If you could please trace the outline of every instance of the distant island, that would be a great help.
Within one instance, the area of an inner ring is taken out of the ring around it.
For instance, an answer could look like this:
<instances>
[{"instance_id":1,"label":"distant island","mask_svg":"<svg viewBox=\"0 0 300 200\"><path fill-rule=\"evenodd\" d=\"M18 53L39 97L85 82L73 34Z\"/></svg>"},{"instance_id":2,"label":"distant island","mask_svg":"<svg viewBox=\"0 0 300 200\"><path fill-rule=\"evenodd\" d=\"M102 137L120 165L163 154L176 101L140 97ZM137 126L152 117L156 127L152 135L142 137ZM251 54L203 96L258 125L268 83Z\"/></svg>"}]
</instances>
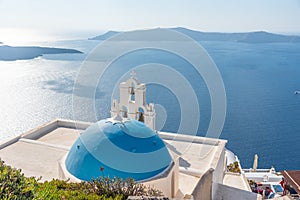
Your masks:
<instances>
[{"instance_id":1,"label":"distant island","mask_svg":"<svg viewBox=\"0 0 300 200\"><path fill-rule=\"evenodd\" d=\"M238 33L231 33L209 32L204 32L187 29L187 28L178 27L176 28L171 28L169 29L174 30L184 34L188 36L197 41L230 41L234 42L255 43L285 43L300 42L300 36L292 35L284 35L271 33L263 31L250 32ZM109 31L104 34L91 38L88 39L91 40L105 40L117 34L121 33L122 32L113 31ZM155 29L148 29L150 30L145 30L148 31L152 31Z\"/></svg>"},{"instance_id":2,"label":"distant island","mask_svg":"<svg viewBox=\"0 0 300 200\"><path fill-rule=\"evenodd\" d=\"M83 52L73 49L56 48L46 47L31 46L19 47L14 47L6 45L2 45L1 47L0 45L0 60L5 61L10 61L21 60L32 59L36 58L45 54L55 54L74 53L81 53Z\"/></svg>"}]
</instances>

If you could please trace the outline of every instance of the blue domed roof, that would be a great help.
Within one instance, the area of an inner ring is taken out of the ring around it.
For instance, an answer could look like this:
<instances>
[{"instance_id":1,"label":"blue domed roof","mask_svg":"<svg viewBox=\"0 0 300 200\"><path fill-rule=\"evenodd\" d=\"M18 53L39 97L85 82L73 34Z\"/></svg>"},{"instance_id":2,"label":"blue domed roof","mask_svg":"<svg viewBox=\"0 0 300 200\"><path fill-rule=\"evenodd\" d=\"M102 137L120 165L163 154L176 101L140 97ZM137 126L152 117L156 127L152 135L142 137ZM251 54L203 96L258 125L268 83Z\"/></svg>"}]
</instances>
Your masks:
<instances>
[{"instance_id":1,"label":"blue domed roof","mask_svg":"<svg viewBox=\"0 0 300 200\"><path fill-rule=\"evenodd\" d=\"M101 176L117 177L126 178L130 177L136 180L142 180L150 178L165 170L171 163L172 159L164 143L158 135L144 124L135 120L129 120L125 122L113 122L109 120L102 120L92 125L84 131L73 145L65 161L67 170L73 175L79 179L88 181Z\"/></svg>"}]
</instances>

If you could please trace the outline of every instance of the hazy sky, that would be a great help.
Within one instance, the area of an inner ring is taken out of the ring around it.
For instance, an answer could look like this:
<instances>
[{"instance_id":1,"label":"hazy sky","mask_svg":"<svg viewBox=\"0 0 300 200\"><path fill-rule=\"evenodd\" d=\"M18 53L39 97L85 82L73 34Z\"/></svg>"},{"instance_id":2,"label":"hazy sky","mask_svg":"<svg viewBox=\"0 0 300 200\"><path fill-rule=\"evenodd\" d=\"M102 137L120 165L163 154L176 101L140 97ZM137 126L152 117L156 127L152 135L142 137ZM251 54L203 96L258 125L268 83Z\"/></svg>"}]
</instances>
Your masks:
<instances>
[{"instance_id":1,"label":"hazy sky","mask_svg":"<svg viewBox=\"0 0 300 200\"><path fill-rule=\"evenodd\" d=\"M141 29L157 27L175 27L179 26L206 31L236 32L262 30L273 32L290 33L300 33L300 0L191 0L106 0L108 1L100 0L11 0L0 0L0 32L0 42L1 40L1 34L4 35L15 29L24 29L24 34L33 34L33 32L46 32L57 33L81 31L85 32L92 31L113 29L114 30L124 30Z\"/></svg>"}]
</instances>

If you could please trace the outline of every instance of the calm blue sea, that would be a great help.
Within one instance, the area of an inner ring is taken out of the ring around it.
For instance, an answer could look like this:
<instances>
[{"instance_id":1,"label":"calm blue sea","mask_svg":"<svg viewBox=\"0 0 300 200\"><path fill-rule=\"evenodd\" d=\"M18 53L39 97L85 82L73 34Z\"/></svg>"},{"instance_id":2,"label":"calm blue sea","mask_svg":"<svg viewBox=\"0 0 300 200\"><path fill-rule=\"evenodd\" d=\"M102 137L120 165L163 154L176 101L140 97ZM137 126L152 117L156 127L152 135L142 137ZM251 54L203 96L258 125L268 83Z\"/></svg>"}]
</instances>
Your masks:
<instances>
[{"instance_id":1,"label":"calm blue sea","mask_svg":"<svg viewBox=\"0 0 300 200\"><path fill-rule=\"evenodd\" d=\"M300 90L300 45L289 43L263 44L250 44L231 42L201 42L218 67L224 82L227 98L227 115L223 131L220 138L228 140L227 148L237 154L243 167L247 168L252 166L254 154L259 154L259 168L267 168L274 166L277 170L288 169L300 169L300 94L295 96L294 91ZM58 55L47 55L33 60L15 61L0 61L0 139L3 140L14 136L55 118L74 118L72 111L73 85L83 60L89 51L95 47L100 41L74 40L38 44L44 46L75 48L86 53L81 55L64 54ZM188 62L176 56L166 52L150 50L142 50L127 55L115 61L107 72L108 76L98 86L96 92L96 106L98 119L108 117L109 113L112 88L103 88L103 84L113 85L120 77L124 73L136 66L148 63L160 63L174 68L188 79L198 98L201 112L198 135L205 135L208 127L211 114L210 107L210 97L206 86L202 78L196 75L195 71ZM167 118L163 130L168 131L176 131L179 125L180 117L180 105L174 94L168 89L155 84L148 84L147 89L147 98L149 102L154 102L162 105L167 113ZM83 109L82 115L75 119L89 120ZM167 74L156 74L162 78ZM191 118L191 123L195 123Z\"/></svg>"}]
</instances>

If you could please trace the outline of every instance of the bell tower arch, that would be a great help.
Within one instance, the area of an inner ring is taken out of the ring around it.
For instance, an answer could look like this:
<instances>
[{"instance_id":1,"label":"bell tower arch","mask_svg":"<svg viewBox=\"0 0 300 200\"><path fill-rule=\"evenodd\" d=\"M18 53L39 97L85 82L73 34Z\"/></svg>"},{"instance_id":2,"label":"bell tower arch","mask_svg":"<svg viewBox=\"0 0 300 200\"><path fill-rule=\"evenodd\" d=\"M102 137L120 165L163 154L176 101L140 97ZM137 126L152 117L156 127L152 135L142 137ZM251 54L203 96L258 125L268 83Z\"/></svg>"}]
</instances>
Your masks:
<instances>
[{"instance_id":1,"label":"bell tower arch","mask_svg":"<svg viewBox=\"0 0 300 200\"><path fill-rule=\"evenodd\" d=\"M115 98L113 101L111 107L111 117L114 118L118 116L122 116L124 118L133 119L138 120L144 123L153 130L155 130L155 117L156 115L153 103L147 104L146 99L146 85L143 83L139 83L136 77L136 73L132 70L131 77L125 82L121 82L119 87L120 91L120 98L119 102Z\"/></svg>"}]
</instances>

